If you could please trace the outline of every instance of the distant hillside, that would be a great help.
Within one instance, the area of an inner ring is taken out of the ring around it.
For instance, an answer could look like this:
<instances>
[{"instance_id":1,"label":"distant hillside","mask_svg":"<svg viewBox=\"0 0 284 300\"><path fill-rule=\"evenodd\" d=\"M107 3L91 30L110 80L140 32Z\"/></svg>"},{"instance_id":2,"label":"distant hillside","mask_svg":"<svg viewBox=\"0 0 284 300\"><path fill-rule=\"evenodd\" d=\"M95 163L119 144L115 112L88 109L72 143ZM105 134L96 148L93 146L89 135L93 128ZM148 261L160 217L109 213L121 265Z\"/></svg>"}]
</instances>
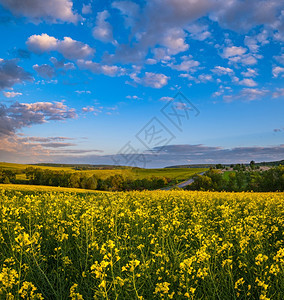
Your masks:
<instances>
[{"instance_id":1,"label":"distant hillside","mask_svg":"<svg viewBox=\"0 0 284 300\"><path fill-rule=\"evenodd\" d=\"M164 168L206 168L215 167L216 164L192 164L188 165L182 165L168 166Z\"/></svg>"},{"instance_id":2,"label":"distant hillside","mask_svg":"<svg viewBox=\"0 0 284 300\"><path fill-rule=\"evenodd\" d=\"M37 166L53 167L64 168L71 168L75 170L104 170L123 169L128 169L132 167L123 166L111 165L101 165L83 164L68 164L50 163L38 163L32 165Z\"/></svg>"},{"instance_id":3,"label":"distant hillside","mask_svg":"<svg viewBox=\"0 0 284 300\"><path fill-rule=\"evenodd\" d=\"M280 161L264 162L256 163L256 165L263 166L275 166L284 165L284 160L280 160Z\"/></svg>"},{"instance_id":4,"label":"distant hillside","mask_svg":"<svg viewBox=\"0 0 284 300\"><path fill-rule=\"evenodd\" d=\"M192 164L188 165L182 165L168 166L164 168L207 168L214 167L218 164ZM279 160L281 161L263 162L254 163L256 164L254 165L261 166L275 166L284 165L284 160ZM221 164L226 167L228 166L228 167L232 164ZM248 163L244 163L243 165L247 166L251 163L249 161ZM236 165L236 163L233 163L233 165Z\"/></svg>"}]
</instances>

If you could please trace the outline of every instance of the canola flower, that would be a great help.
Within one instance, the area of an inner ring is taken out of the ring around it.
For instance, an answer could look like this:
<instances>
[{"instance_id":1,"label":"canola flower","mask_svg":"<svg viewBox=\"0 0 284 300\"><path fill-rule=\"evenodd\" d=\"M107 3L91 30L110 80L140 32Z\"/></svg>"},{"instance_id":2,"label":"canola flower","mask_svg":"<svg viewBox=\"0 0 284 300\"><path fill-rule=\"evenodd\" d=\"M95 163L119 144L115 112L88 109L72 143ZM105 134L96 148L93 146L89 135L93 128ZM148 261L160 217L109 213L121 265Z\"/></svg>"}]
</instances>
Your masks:
<instances>
[{"instance_id":1,"label":"canola flower","mask_svg":"<svg viewBox=\"0 0 284 300\"><path fill-rule=\"evenodd\" d=\"M50 193L35 191L23 192L1 189L0 197L0 299L171 299L284 299L284 193L229 193L174 191L158 191L80 194L72 193Z\"/></svg>"}]
</instances>

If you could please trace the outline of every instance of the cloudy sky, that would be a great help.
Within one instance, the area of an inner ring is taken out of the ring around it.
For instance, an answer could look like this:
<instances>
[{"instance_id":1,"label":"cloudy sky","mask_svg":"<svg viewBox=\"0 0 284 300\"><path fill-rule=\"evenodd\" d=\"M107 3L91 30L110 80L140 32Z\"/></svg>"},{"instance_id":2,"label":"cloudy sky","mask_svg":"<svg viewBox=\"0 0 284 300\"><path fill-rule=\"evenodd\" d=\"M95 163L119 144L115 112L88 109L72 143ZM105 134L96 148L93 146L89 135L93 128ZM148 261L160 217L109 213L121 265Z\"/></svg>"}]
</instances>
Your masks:
<instances>
[{"instance_id":1,"label":"cloudy sky","mask_svg":"<svg viewBox=\"0 0 284 300\"><path fill-rule=\"evenodd\" d=\"M190 163L241 162L284 159L284 0L152 0L137 1L7 0L0 0L0 161L32 163L39 162L50 162L135 165L148 167Z\"/></svg>"}]
</instances>

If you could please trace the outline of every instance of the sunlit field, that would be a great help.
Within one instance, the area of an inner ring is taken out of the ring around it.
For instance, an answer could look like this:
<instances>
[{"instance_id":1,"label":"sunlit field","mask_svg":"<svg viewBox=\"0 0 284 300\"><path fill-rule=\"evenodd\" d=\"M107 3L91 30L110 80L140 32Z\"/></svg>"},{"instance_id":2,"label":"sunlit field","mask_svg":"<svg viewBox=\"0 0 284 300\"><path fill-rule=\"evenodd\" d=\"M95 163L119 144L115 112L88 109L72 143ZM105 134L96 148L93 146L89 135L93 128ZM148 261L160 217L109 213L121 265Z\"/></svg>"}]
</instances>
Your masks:
<instances>
[{"instance_id":1,"label":"sunlit field","mask_svg":"<svg viewBox=\"0 0 284 300\"><path fill-rule=\"evenodd\" d=\"M13 171L17 173L16 178L19 180L25 181L26 179L25 169L30 167L34 168L38 168L43 170L60 171L75 173L75 172L85 174L88 176L96 175L98 178L105 179L111 176L117 175L121 175L126 178L135 179L142 179L146 178L149 179L152 177L166 177L173 180L174 179L179 182L182 181L187 180L196 174L208 170L208 168L164 168L154 169L132 168L128 167L128 168L99 169L91 170L75 170L74 168L66 166L64 167L60 166L60 167L36 165L28 165L22 164L6 163L0 162L0 169Z\"/></svg>"},{"instance_id":2,"label":"sunlit field","mask_svg":"<svg viewBox=\"0 0 284 300\"><path fill-rule=\"evenodd\" d=\"M284 221L284 193L226 193L171 191L104 193L46 192L34 188L33 192L25 190L18 191L8 186L0 188L0 299L188 299L284 299L284 247L283 243Z\"/></svg>"}]
</instances>

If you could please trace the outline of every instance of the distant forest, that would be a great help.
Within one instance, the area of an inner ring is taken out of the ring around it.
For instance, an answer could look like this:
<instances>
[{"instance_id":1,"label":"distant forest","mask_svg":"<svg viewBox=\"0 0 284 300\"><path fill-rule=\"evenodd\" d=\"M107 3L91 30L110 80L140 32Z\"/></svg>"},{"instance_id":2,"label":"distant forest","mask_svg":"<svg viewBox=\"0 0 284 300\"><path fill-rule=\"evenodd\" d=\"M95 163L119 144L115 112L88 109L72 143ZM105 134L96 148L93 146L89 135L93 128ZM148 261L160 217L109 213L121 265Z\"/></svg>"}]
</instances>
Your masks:
<instances>
[{"instance_id":1,"label":"distant forest","mask_svg":"<svg viewBox=\"0 0 284 300\"><path fill-rule=\"evenodd\" d=\"M252 165L249 170L240 166L233 171L229 172L227 176L224 176L224 173L217 169L211 169L203 175L197 175L193 177L194 182L190 185L185 189L192 190L215 191L241 192L244 191L265 192L269 192L284 191L284 166L273 167L268 170L261 171L257 168L260 166Z\"/></svg>"},{"instance_id":2,"label":"distant forest","mask_svg":"<svg viewBox=\"0 0 284 300\"><path fill-rule=\"evenodd\" d=\"M125 178L121 175L114 175L104 179L99 178L95 175L90 176L83 173L76 172L57 171L30 167L25 169L25 173L29 184L38 185L55 186L75 188L89 189L93 190L114 191L146 190L152 190L162 188L171 183L175 183L174 181L164 177L152 177L148 179L135 179ZM16 183L16 173L10 170L0 170L0 183Z\"/></svg>"}]
</instances>

